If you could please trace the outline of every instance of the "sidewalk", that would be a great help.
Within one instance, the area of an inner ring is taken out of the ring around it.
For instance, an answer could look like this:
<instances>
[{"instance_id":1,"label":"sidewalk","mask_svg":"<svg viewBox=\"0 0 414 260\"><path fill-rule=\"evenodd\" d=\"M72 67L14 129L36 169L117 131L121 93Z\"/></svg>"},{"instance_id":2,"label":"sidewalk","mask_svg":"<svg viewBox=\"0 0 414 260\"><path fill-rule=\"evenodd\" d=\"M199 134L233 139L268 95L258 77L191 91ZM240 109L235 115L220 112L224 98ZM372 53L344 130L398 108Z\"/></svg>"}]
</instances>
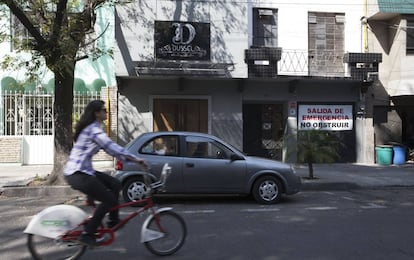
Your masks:
<instances>
[{"instance_id":1,"label":"sidewalk","mask_svg":"<svg viewBox=\"0 0 414 260\"><path fill-rule=\"evenodd\" d=\"M302 191L336 190L367 189L377 189L395 187L414 187L414 163L407 163L403 165L375 165L353 164L318 164L314 165L314 176L316 179L311 180L305 179L309 174L307 165L296 165L297 174L302 177ZM66 186L27 186L29 182L38 177L45 177L52 171L52 165L26 166L16 165L0 164L0 194L11 197L18 196L43 196L74 195L79 193ZM111 166L108 163L95 166L101 170L111 170Z\"/></svg>"},{"instance_id":2,"label":"sidewalk","mask_svg":"<svg viewBox=\"0 0 414 260\"><path fill-rule=\"evenodd\" d=\"M46 178L52 171L54 165L30 165L10 164L0 164L0 195L11 197L38 196L59 196L64 195L81 194L67 186L26 186L31 182L37 178ZM113 162L109 161L105 161L101 162L93 162L95 169L103 171L109 171L113 170Z\"/></svg>"},{"instance_id":3,"label":"sidewalk","mask_svg":"<svg viewBox=\"0 0 414 260\"><path fill-rule=\"evenodd\" d=\"M397 187L414 187L414 163L410 162L402 165L354 164L318 164L314 165L314 176L318 179L312 180L302 179L302 190L339 190L362 189L375 189ZM308 167L304 165L300 165L295 167L299 176L306 177L309 175Z\"/></svg>"}]
</instances>

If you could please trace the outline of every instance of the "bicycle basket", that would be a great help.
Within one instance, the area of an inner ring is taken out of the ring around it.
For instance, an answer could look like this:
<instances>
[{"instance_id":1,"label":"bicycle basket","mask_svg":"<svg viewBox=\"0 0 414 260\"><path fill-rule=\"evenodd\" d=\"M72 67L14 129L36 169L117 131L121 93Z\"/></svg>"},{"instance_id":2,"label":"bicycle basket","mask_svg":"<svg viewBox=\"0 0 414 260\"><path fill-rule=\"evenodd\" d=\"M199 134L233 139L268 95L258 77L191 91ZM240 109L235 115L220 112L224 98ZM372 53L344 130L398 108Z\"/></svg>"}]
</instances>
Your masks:
<instances>
[{"instance_id":1,"label":"bicycle basket","mask_svg":"<svg viewBox=\"0 0 414 260\"><path fill-rule=\"evenodd\" d=\"M169 173L170 175L172 171L172 169L169 165L168 163L165 163L162 169L159 182L164 186L168 177Z\"/></svg>"}]
</instances>

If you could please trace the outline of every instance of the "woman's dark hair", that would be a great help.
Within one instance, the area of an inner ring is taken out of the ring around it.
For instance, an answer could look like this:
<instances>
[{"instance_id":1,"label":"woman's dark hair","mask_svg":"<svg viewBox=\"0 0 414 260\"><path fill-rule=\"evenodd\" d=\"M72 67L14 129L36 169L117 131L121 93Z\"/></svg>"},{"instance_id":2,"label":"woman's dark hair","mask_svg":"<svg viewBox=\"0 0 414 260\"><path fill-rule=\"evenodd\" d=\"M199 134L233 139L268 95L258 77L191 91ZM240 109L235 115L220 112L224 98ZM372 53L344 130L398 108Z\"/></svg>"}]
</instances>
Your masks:
<instances>
[{"instance_id":1,"label":"woman's dark hair","mask_svg":"<svg viewBox=\"0 0 414 260\"><path fill-rule=\"evenodd\" d=\"M101 100L93 100L87 105L84 111L75 127L74 141L75 140L76 141L79 135L83 129L96 120L95 112L99 112L104 107L105 103Z\"/></svg>"}]
</instances>

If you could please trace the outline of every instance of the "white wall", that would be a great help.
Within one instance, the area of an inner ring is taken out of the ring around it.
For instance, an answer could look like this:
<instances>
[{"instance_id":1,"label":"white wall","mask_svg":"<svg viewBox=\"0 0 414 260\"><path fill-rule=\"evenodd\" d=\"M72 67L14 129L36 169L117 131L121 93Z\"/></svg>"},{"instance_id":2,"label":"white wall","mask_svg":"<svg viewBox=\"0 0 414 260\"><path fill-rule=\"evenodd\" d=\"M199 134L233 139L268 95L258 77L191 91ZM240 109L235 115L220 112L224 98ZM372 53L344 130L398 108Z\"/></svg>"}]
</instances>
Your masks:
<instances>
[{"instance_id":1,"label":"white wall","mask_svg":"<svg viewBox=\"0 0 414 260\"><path fill-rule=\"evenodd\" d=\"M377 31L375 36L371 30L368 30L368 41L369 51L372 52L382 53L383 60L379 67L379 78L382 84L390 96L407 95L414 95L414 69L412 65L414 62L414 55L406 55L406 28L407 24L405 19L397 14L390 14L380 13L377 5L377 0L368 0L368 18L376 15L380 17L388 17L392 16L396 18L393 22L383 27L383 31ZM384 50L379 41L376 35L387 36L383 38L391 42L392 41L390 50ZM395 29L393 38L390 37L392 29ZM385 23L385 18L378 23Z\"/></svg>"},{"instance_id":2,"label":"white wall","mask_svg":"<svg viewBox=\"0 0 414 260\"><path fill-rule=\"evenodd\" d=\"M130 4L118 5L116 9L120 18L118 41L118 45L115 52L116 68L116 74L120 76L131 75L136 75L131 71L132 61L150 61L154 60L154 20L169 21L190 21L210 23L211 37L211 61L214 63L235 63L234 77L245 77L247 73L247 68L244 62L244 50L248 48L247 19L247 11L246 4L229 1L204 1L200 2L192 1L166 1L149 0L145 1L139 1Z\"/></svg>"},{"instance_id":3,"label":"white wall","mask_svg":"<svg viewBox=\"0 0 414 260\"><path fill-rule=\"evenodd\" d=\"M379 71L381 81L384 85L387 91L390 96L407 95L414 95L414 69L412 64L414 64L414 55L406 55L406 20L401 20L397 28L397 32L392 45L391 49L389 53L383 53L383 63L381 63ZM381 48L374 50L377 52L382 52Z\"/></svg>"},{"instance_id":4,"label":"white wall","mask_svg":"<svg viewBox=\"0 0 414 260\"><path fill-rule=\"evenodd\" d=\"M116 9L120 18L118 41L115 53L116 67L116 75L121 76L135 76L133 61L149 61L154 60L154 20L185 21L207 22L211 24L211 60L215 63L231 62L235 64L235 69L232 74L233 77L247 77L247 67L244 61L244 50L249 48L252 42L252 7L259 7L278 8L278 29L279 47L285 50L307 50L308 38L308 12L332 12L345 13L345 52L362 52L362 29L360 19L363 15L363 5L361 0L334 1L330 0L321 0L317 1L303 0L288 1L284 0L279 1L275 0L271 1L254 0L240 1L193 1L187 0L177 1L143 0L127 4L117 5Z\"/></svg>"},{"instance_id":5,"label":"white wall","mask_svg":"<svg viewBox=\"0 0 414 260\"><path fill-rule=\"evenodd\" d=\"M363 15L363 9L362 0L335 1L329 0L319 0L315 1L309 0L297 0L293 1L279 0L266 0L268 1L251 0L249 4L250 5L249 16L249 24L252 25L252 19L251 8L256 7L261 7L274 8L278 9L278 28L279 46L284 49L307 50L308 38L308 12L330 12L345 13L345 52L361 52L361 24L360 19ZM249 31L251 36L251 27ZM249 37L250 42L251 44L251 37Z\"/></svg>"}]
</instances>

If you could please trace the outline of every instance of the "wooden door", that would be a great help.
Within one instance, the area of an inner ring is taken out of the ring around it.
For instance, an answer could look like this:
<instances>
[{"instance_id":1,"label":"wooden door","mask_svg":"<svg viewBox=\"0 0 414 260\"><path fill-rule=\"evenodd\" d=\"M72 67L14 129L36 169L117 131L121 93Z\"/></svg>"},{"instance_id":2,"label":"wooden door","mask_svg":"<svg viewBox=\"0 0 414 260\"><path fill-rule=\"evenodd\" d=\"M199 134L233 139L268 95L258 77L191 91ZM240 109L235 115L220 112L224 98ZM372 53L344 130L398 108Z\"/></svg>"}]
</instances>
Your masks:
<instances>
[{"instance_id":1,"label":"wooden door","mask_svg":"<svg viewBox=\"0 0 414 260\"><path fill-rule=\"evenodd\" d=\"M154 99L154 107L153 111L154 117L154 131L188 131L208 133L208 100L204 99Z\"/></svg>"}]
</instances>

